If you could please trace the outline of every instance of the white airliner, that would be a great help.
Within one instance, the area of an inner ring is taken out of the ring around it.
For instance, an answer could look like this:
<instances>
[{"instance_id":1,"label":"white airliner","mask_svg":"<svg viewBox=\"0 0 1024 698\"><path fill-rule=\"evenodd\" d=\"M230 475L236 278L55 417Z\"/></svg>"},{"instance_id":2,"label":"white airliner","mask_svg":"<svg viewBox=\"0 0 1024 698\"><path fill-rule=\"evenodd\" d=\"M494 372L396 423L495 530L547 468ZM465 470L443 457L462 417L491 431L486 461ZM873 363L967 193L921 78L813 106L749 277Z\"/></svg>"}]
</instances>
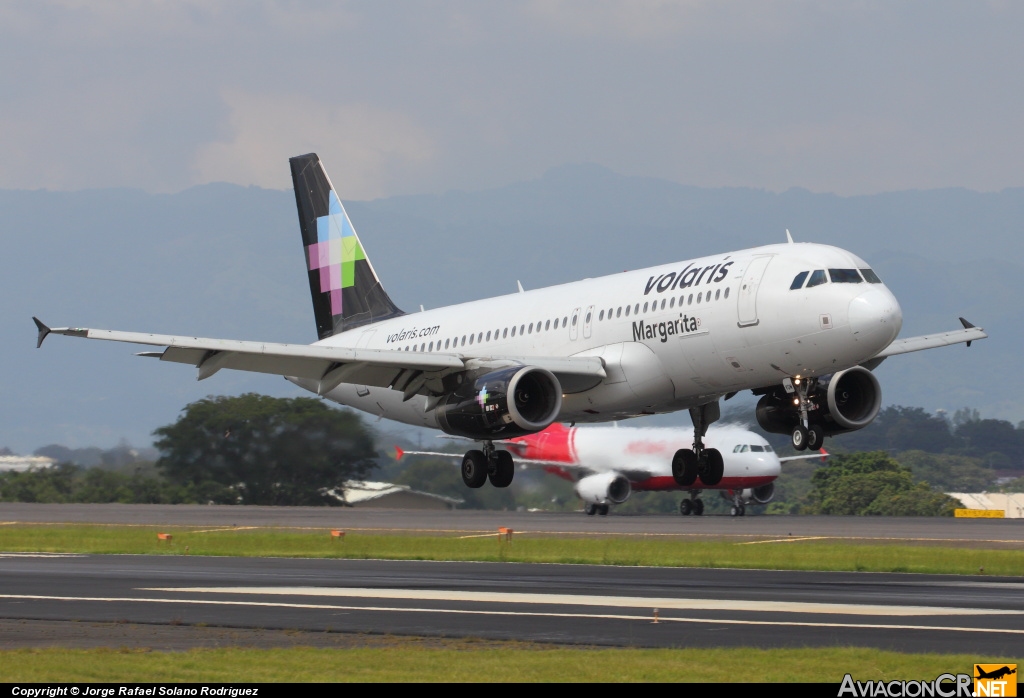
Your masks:
<instances>
[{"instance_id":1,"label":"white airliner","mask_svg":"<svg viewBox=\"0 0 1024 698\"><path fill-rule=\"evenodd\" d=\"M705 447L718 449L722 454L724 463L723 475L716 485L707 485L699 479L689 487L681 487L670 470L673 456L679 449L690 448L691 440L682 430L667 428L597 427L566 427L556 422L542 432L502 441L501 445L515 454L515 460L522 467L537 467L573 483L576 494L585 502L585 513L607 515L612 505L625 503L633 491L688 491L689 497L681 500L679 510L682 515L703 515L704 503L700 496L703 490L716 490L731 503L731 516L744 516L747 505L767 505L774 497L774 482L781 473L781 463L794 460L827 457L828 453L779 457L764 438L744 427L731 424L710 427L704 439ZM404 451L396 446L397 457L422 455L458 459L458 454L432 451Z\"/></svg>"},{"instance_id":2,"label":"white airliner","mask_svg":"<svg viewBox=\"0 0 1024 698\"><path fill-rule=\"evenodd\" d=\"M756 415L762 428L791 435L796 449L818 448L825 436L862 428L874 419L881 405L880 385L870 371L888 356L985 338L986 334L961 318L964 329L897 341L903 317L897 300L861 258L834 246L792 242L661 264L650 268L408 314L398 309L386 293L317 155L310 154L290 159L307 271L320 341L308 346L76 328L49 328L35 317L39 346L49 333L164 347L141 355L197 366L200 381L225 368L282 375L307 390L368 413L477 440L483 447L466 452L461 472L467 486L508 486L514 474L513 457L492 442L543 430L554 422L599 422L688 409L694 426L693 444L672 456L672 471L681 486L716 483L723 474L722 454L702 441L709 425L720 417L719 401L745 389L762 396ZM514 243L508 261L515 262Z\"/></svg>"}]
</instances>

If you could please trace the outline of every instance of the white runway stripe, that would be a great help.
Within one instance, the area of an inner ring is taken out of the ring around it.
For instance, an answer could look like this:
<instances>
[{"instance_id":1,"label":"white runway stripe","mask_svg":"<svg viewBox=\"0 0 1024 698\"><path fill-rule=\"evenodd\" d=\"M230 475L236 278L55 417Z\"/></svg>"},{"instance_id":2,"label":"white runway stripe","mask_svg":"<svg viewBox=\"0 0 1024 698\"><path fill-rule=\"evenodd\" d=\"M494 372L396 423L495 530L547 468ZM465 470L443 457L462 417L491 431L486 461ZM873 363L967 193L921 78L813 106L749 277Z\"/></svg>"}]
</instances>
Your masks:
<instances>
[{"instance_id":1,"label":"white runway stripe","mask_svg":"<svg viewBox=\"0 0 1024 698\"><path fill-rule=\"evenodd\" d=\"M311 610L445 614L475 615L513 617L539 617L637 621L652 622L652 614L636 615L508 611L364 606L351 606L324 604L309 604L199 599L171 599L116 597L77 597L0 594L0 599L37 600L120 603L140 603L284 608ZM692 623L710 625L742 625L862 629L945 631L972 633L992 633L1024 635L1024 629L864 623L839 623L796 621L771 621L677 617L661 615L660 622Z\"/></svg>"},{"instance_id":2,"label":"white runway stripe","mask_svg":"<svg viewBox=\"0 0 1024 698\"><path fill-rule=\"evenodd\" d=\"M1023 615L1024 611L917 606L878 605L713 599L657 598L625 596L596 596L569 594L543 594L465 591L461 590L431 590L367 588L285 587L187 587L183 588L146 588L141 591L210 594L272 595L430 601L566 605L653 609L804 613L883 616L1002 615Z\"/></svg>"}]
</instances>

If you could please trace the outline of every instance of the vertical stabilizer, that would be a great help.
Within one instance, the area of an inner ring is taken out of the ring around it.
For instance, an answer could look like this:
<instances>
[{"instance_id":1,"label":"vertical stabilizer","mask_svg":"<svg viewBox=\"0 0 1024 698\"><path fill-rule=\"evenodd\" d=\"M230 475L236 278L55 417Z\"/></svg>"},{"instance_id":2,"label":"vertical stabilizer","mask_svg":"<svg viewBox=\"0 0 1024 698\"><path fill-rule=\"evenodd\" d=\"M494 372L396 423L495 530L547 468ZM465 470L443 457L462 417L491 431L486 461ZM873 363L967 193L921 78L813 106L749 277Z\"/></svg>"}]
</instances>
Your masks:
<instances>
[{"instance_id":1,"label":"vertical stabilizer","mask_svg":"<svg viewBox=\"0 0 1024 698\"><path fill-rule=\"evenodd\" d=\"M363 325L402 315L384 290L318 156L313 153L290 158L291 170L318 334L320 339Z\"/></svg>"}]
</instances>

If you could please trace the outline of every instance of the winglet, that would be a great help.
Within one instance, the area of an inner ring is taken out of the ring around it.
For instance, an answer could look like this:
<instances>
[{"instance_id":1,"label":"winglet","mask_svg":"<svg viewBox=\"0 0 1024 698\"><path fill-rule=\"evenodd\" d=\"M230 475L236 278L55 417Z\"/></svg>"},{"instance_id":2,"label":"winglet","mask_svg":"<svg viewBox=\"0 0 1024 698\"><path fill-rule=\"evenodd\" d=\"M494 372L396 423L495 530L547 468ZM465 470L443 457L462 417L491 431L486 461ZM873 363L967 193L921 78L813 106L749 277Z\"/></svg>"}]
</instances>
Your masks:
<instances>
[{"instance_id":1,"label":"winglet","mask_svg":"<svg viewBox=\"0 0 1024 698\"><path fill-rule=\"evenodd\" d=\"M401 460L404 454L404 452L401 448L396 445L394 448L395 448L396 456L396 460Z\"/></svg>"},{"instance_id":2,"label":"winglet","mask_svg":"<svg viewBox=\"0 0 1024 698\"><path fill-rule=\"evenodd\" d=\"M525 292L523 287L520 281L518 279L517 282L518 293L523 293Z\"/></svg>"},{"instance_id":3,"label":"winglet","mask_svg":"<svg viewBox=\"0 0 1024 698\"><path fill-rule=\"evenodd\" d=\"M786 234L787 240L789 244L794 244L794 241L790 232L787 228L786 230Z\"/></svg>"},{"instance_id":4,"label":"winglet","mask_svg":"<svg viewBox=\"0 0 1024 698\"><path fill-rule=\"evenodd\" d=\"M42 322L37 317L33 316L33 320L38 330L37 341L37 348L40 348L45 338L51 333L51 329Z\"/></svg>"},{"instance_id":5,"label":"winglet","mask_svg":"<svg viewBox=\"0 0 1024 698\"><path fill-rule=\"evenodd\" d=\"M970 329L976 327L964 318L959 316L960 323L961 322L965 329ZM967 340L966 345L969 348L973 342Z\"/></svg>"}]
</instances>

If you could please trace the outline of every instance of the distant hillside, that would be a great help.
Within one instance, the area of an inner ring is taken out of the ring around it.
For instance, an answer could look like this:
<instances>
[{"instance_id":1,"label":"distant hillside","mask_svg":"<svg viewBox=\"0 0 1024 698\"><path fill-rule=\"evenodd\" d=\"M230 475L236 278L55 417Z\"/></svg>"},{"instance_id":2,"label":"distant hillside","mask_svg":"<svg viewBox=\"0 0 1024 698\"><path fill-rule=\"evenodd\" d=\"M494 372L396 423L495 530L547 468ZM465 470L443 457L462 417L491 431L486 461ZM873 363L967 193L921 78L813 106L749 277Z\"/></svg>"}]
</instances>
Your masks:
<instances>
[{"instance_id":1,"label":"distant hillside","mask_svg":"<svg viewBox=\"0 0 1024 698\"><path fill-rule=\"evenodd\" d=\"M783 240L788 227L797 240L839 244L867 258L899 297L905 314L904 335L956 328L959 314L988 329L992 337L968 349L958 347L891 359L877 369L887 404L919 405L927 409L976 407L984 417L1024 420L1023 382L1014 368L1024 326L1019 300L1024 292L1024 189L985 194L963 190L913 191L847 198L795 189L780 194L748 189L704 189L655 179L621 176L594 165L557 167L542 178L492 190L350 202L348 211L391 296L408 311L514 291L517 278L527 289L705 254ZM147 445L152 428L171 422L186 403L209 394L234 394L252 390L274 395L297 395L297 389L279 378L225 372L198 384L191 369L133 357L131 347L58 339L36 353L30 316L38 315L49 323L283 341L313 341L314 333L292 193L216 183L165 196L124 189L71 192L0 191L0 231L5 247L0 259L0 319L5 328L0 357L7 369L0 378L0 441L23 453L47 443L114 446L123 436L137 446Z\"/></svg>"}]
</instances>

